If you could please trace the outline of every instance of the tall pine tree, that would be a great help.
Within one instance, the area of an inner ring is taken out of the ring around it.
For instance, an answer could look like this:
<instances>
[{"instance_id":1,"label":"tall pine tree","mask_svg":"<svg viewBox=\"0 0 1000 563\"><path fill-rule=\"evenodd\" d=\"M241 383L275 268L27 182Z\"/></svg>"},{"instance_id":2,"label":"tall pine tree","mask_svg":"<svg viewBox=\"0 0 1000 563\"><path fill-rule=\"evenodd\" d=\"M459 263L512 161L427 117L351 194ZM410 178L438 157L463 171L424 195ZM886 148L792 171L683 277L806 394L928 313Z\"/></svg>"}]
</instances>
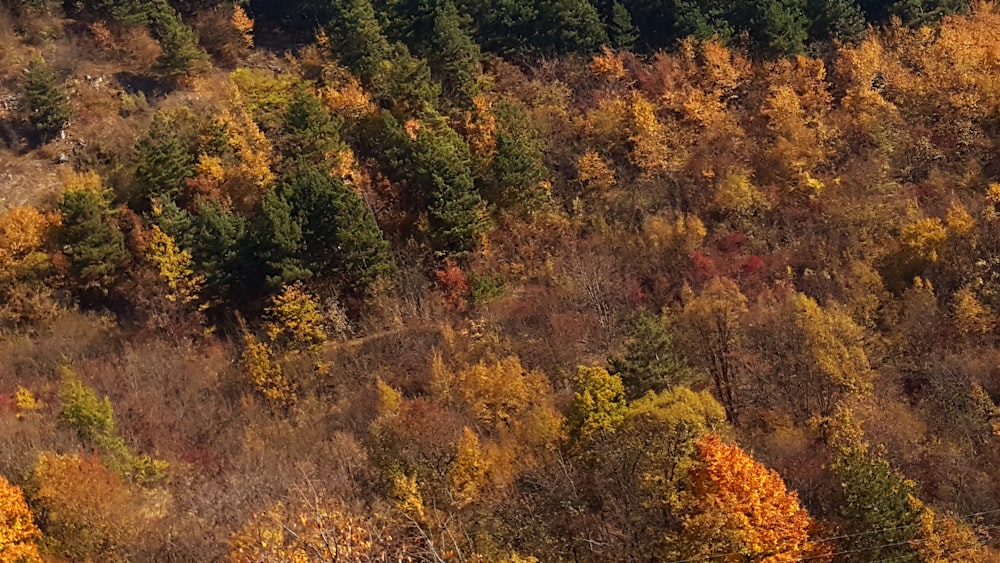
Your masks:
<instances>
[{"instance_id":1,"label":"tall pine tree","mask_svg":"<svg viewBox=\"0 0 1000 563\"><path fill-rule=\"evenodd\" d=\"M50 140L65 127L70 117L70 110L67 99L60 86L59 76L40 59L34 59L29 64L25 78L25 90L24 103L27 116L35 134L37 142L44 143Z\"/></svg>"},{"instance_id":2,"label":"tall pine tree","mask_svg":"<svg viewBox=\"0 0 1000 563\"><path fill-rule=\"evenodd\" d=\"M442 85L445 96L467 104L475 93L477 77L480 73L480 49L467 30L469 24L468 19L462 16L452 0L445 0L435 9L429 58L433 75Z\"/></svg>"},{"instance_id":3,"label":"tall pine tree","mask_svg":"<svg viewBox=\"0 0 1000 563\"><path fill-rule=\"evenodd\" d=\"M337 276L343 289L354 295L362 295L377 279L390 273L393 269L387 243L372 214L358 194L320 168L301 161L281 182L275 192L288 203L291 219L299 225L303 242L296 256L302 265L316 276Z\"/></svg>"},{"instance_id":4,"label":"tall pine tree","mask_svg":"<svg viewBox=\"0 0 1000 563\"><path fill-rule=\"evenodd\" d=\"M444 254L463 255L472 251L477 247L480 236L490 229L483 201L475 188L471 166L471 153L466 143L445 121L442 117L431 110L427 110L422 114L421 125L412 148L413 182L426 202L430 225L430 240L434 249Z\"/></svg>"},{"instance_id":5,"label":"tall pine tree","mask_svg":"<svg viewBox=\"0 0 1000 563\"><path fill-rule=\"evenodd\" d=\"M502 208L517 208L526 209L545 200L549 194L544 185L549 173L545 166L542 141L532 127L525 112L518 106L506 100L501 100L494 109L498 127L495 135L496 149L492 159L486 188L484 193L490 203Z\"/></svg>"},{"instance_id":6,"label":"tall pine tree","mask_svg":"<svg viewBox=\"0 0 1000 563\"><path fill-rule=\"evenodd\" d=\"M176 200L182 192L185 180L193 176L195 160L193 155L183 144L177 133L173 119L165 112L158 112L154 116L149 130L144 138L136 145L136 169L135 178L139 194L145 201L136 202L137 208L144 209L150 199Z\"/></svg>"},{"instance_id":7,"label":"tall pine tree","mask_svg":"<svg viewBox=\"0 0 1000 563\"><path fill-rule=\"evenodd\" d=\"M65 192L59 206L62 217L62 223L57 234L59 242L69 262L69 272L82 299L86 301L97 300L106 295L115 284L129 259L123 234L111 221L113 212L108 201L102 194L92 190L81 189Z\"/></svg>"},{"instance_id":8,"label":"tall pine tree","mask_svg":"<svg viewBox=\"0 0 1000 563\"><path fill-rule=\"evenodd\" d=\"M609 14L606 16L606 22L607 34L611 45L617 48L631 48L639 38L639 33L633 22L631 15L625 6L616 0L611 3Z\"/></svg>"}]
</instances>

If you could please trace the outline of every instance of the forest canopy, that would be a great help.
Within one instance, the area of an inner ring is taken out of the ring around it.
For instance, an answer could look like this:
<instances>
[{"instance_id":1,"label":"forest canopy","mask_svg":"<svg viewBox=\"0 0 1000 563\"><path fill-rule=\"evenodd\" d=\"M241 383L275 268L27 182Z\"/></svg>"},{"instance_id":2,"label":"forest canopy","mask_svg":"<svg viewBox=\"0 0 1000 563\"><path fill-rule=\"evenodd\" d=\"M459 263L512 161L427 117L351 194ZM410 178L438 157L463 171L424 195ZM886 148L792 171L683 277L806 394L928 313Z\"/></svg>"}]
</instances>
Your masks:
<instances>
[{"instance_id":1,"label":"forest canopy","mask_svg":"<svg viewBox=\"0 0 1000 563\"><path fill-rule=\"evenodd\" d=\"M229 2L210 0L0 1L0 561L434 561L830 561L986 562L1000 560L1000 334L1000 12L994 4L951 1L721 0L305 0Z\"/></svg>"}]
</instances>

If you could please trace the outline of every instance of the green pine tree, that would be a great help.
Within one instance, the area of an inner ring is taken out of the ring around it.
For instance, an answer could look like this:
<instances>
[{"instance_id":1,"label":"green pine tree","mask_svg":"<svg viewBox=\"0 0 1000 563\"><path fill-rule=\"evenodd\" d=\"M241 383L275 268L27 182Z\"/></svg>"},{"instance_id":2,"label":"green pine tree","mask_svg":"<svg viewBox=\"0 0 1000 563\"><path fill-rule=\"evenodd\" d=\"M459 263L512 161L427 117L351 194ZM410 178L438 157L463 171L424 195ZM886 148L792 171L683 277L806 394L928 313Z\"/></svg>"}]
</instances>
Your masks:
<instances>
[{"instance_id":1,"label":"green pine tree","mask_svg":"<svg viewBox=\"0 0 1000 563\"><path fill-rule=\"evenodd\" d=\"M475 188L471 166L471 155L467 144L441 117L431 110L423 112L422 124L412 148L413 183L424 197L429 215L431 245L438 251L445 254L462 255L473 251L477 246L479 237L488 231L490 226L485 214L484 202Z\"/></svg>"},{"instance_id":2,"label":"green pine tree","mask_svg":"<svg viewBox=\"0 0 1000 563\"><path fill-rule=\"evenodd\" d=\"M548 197L548 193L543 184L549 174L544 162L543 144L540 138L531 126L526 113L518 106L508 101L504 100L497 104L494 110L498 125L495 137L496 149L492 161L487 186L484 192L488 201L501 208L526 208L540 203Z\"/></svg>"},{"instance_id":3,"label":"green pine tree","mask_svg":"<svg viewBox=\"0 0 1000 563\"><path fill-rule=\"evenodd\" d=\"M118 279L129 259L123 234L111 221L113 212L107 199L101 194L88 190L73 190L65 193L59 206L63 218L58 233L58 239L68 260L70 273L81 296L87 299L105 296Z\"/></svg>"},{"instance_id":4,"label":"green pine tree","mask_svg":"<svg viewBox=\"0 0 1000 563\"><path fill-rule=\"evenodd\" d=\"M920 511L911 500L917 498L916 484L891 467L887 461L869 451L867 447L856 447L839 452L831 470L842 481L843 493L839 510L840 516L846 520L848 539L845 543L849 549L863 551L873 560L905 558L915 555L908 542L918 532Z\"/></svg>"},{"instance_id":5,"label":"green pine tree","mask_svg":"<svg viewBox=\"0 0 1000 563\"><path fill-rule=\"evenodd\" d=\"M541 37L539 46L542 50L560 52L591 52L608 43L608 38L597 10L588 0L539 0L537 3L539 16L539 20L534 23L533 33Z\"/></svg>"},{"instance_id":6,"label":"green pine tree","mask_svg":"<svg viewBox=\"0 0 1000 563\"><path fill-rule=\"evenodd\" d=\"M631 21L637 26L639 36L636 47L640 49L647 49L652 50L668 48L674 44L677 38L676 27L676 16L680 11L677 5L677 0L620 0L622 5L631 17Z\"/></svg>"},{"instance_id":7,"label":"green pine tree","mask_svg":"<svg viewBox=\"0 0 1000 563\"><path fill-rule=\"evenodd\" d=\"M303 159L318 164L333 158L341 151L349 147L340 138L340 123L332 117L320 100L312 92L301 86L295 92L285 112L283 130L284 136L280 143L280 149L286 158Z\"/></svg>"},{"instance_id":8,"label":"green pine tree","mask_svg":"<svg viewBox=\"0 0 1000 563\"><path fill-rule=\"evenodd\" d=\"M175 201L183 190L185 180L194 175L195 158L183 144L178 135L173 119L164 112L159 112L154 115L148 134L136 145L136 169L135 178L139 194L147 200L156 198L165 201ZM147 201L143 201L138 207L143 208Z\"/></svg>"},{"instance_id":9,"label":"green pine tree","mask_svg":"<svg viewBox=\"0 0 1000 563\"><path fill-rule=\"evenodd\" d=\"M322 169L307 163L300 163L282 181L276 191L289 203L292 217L301 227L303 246L299 255L303 265L318 276L338 276L343 288L354 295L362 295L378 279L392 272L393 268L387 243L373 216L358 194Z\"/></svg>"},{"instance_id":10,"label":"green pine tree","mask_svg":"<svg viewBox=\"0 0 1000 563\"><path fill-rule=\"evenodd\" d=\"M764 53L774 56L793 55L802 53L805 49L805 43L808 36L808 21L803 13L804 3L800 0L764 0L759 4L755 4L750 24L751 37L759 46Z\"/></svg>"},{"instance_id":11,"label":"green pine tree","mask_svg":"<svg viewBox=\"0 0 1000 563\"><path fill-rule=\"evenodd\" d=\"M587 0L499 0L495 2L475 2L471 0L460 0L460 10L470 14L479 27L478 37L486 50L509 54L521 54L592 52L609 41L598 10Z\"/></svg>"},{"instance_id":12,"label":"green pine tree","mask_svg":"<svg viewBox=\"0 0 1000 563\"><path fill-rule=\"evenodd\" d=\"M631 15L625 6L616 0L611 5L610 13L607 18L606 28L608 37L612 46L625 49L632 47L639 38L639 33L633 22Z\"/></svg>"},{"instance_id":13,"label":"green pine tree","mask_svg":"<svg viewBox=\"0 0 1000 563\"><path fill-rule=\"evenodd\" d=\"M811 24L809 31L810 38L814 40L838 40L842 42L853 42L861 39L866 30L866 22L861 8L856 0L807 0L806 7L806 15Z\"/></svg>"},{"instance_id":14,"label":"green pine tree","mask_svg":"<svg viewBox=\"0 0 1000 563\"><path fill-rule=\"evenodd\" d=\"M392 47L385 35L374 8L370 0L335 0L334 4L336 14L332 19L329 34L333 51L339 59L364 80L370 80L378 72L380 64L391 56Z\"/></svg>"},{"instance_id":15,"label":"green pine tree","mask_svg":"<svg viewBox=\"0 0 1000 563\"><path fill-rule=\"evenodd\" d=\"M429 60L433 75L442 85L445 96L467 103L475 93L480 69L480 49L467 30L469 23L467 18L463 18L452 0L446 0L435 9Z\"/></svg>"},{"instance_id":16,"label":"green pine tree","mask_svg":"<svg viewBox=\"0 0 1000 563\"><path fill-rule=\"evenodd\" d=\"M139 26L146 25L149 20L149 8L152 3L141 0L82 0L74 3L65 3L66 7L72 6L76 11L110 21L122 26Z\"/></svg>"},{"instance_id":17,"label":"green pine tree","mask_svg":"<svg viewBox=\"0 0 1000 563\"><path fill-rule=\"evenodd\" d=\"M39 59L34 59L29 64L25 78L25 89L24 104L28 119L39 142L44 143L51 139L65 127L69 120L71 114L67 99L61 88L59 76Z\"/></svg>"},{"instance_id":18,"label":"green pine tree","mask_svg":"<svg viewBox=\"0 0 1000 563\"><path fill-rule=\"evenodd\" d=\"M609 359L610 371L621 377L630 400L640 397L650 391L660 391L673 388L675 385L693 383L700 375L679 355L674 343L674 336L665 319L641 308L632 321L631 331L626 342L624 357L613 357Z\"/></svg>"},{"instance_id":19,"label":"green pine tree","mask_svg":"<svg viewBox=\"0 0 1000 563\"><path fill-rule=\"evenodd\" d=\"M699 40L715 39L727 43L736 33L732 22L735 18L729 10L730 6L715 0L674 0L674 9L675 15L674 30L678 38L692 37Z\"/></svg>"},{"instance_id":20,"label":"green pine tree","mask_svg":"<svg viewBox=\"0 0 1000 563\"><path fill-rule=\"evenodd\" d=\"M301 258L306 251L302 223L295 215L292 205L278 190L269 190L261 203L261 210L254 233L255 237L254 244L256 257L265 265L264 278L268 287L275 288L311 278L314 274L303 262Z\"/></svg>"},{"instance_id":21,"label":"green pine tree","mask_svg":"<svg viewBox=\"0 0 1000 563\"><path fill-rule=\"evenodd\" d=\"M263 291L265 266L261 261L252 242L250 229L245 218L228 210L220 203L214 200L198 201L196 212L191 217L191 233L188 237L192 242L190 249L197 271L206 277L203 291L211 302L239 304L255 298Z\"/></svg>"},{"instance_id":22,"label":"green pine tree","mask_svg":"<svg viewBox=\"0 0 1000 563\"><path fill-rule=\"evenodd\" d=\"M150 9L151 28L154 36L160 44L163 52L156 62L155 68L159 72L169 77L174 78L202 70L208 66L209 56L198 44L198 40L194 31L184 23L180 16L174 9L164 2L156 2Z\"/></svg>"}]
</instances>

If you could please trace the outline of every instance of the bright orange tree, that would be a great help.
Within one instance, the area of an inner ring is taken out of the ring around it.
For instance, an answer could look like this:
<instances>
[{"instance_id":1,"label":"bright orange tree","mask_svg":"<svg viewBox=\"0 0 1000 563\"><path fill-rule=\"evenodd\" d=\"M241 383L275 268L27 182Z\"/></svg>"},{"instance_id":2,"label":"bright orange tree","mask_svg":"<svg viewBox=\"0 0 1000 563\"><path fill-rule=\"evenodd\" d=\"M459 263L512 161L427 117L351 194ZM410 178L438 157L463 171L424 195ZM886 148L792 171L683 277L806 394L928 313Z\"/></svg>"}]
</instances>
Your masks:
<instances>
[{"instance_id":1,"label":"bright orange tree","mask_svg":"<svg viewBox=\"0 0 1000 563\"><path fill-rule=\"evenodd\" d=\"M778 474L759 463L737 446L725 444L717 435L708 434L697 443L696 464L690 469L690 488L679 500L683 529L679 544L682 556L709 557L723 561L760 562L774 563L796 561L804 555L815 552L807 536L813 521L800 503L795 492L789 492Z\"/></svg>"},{"instance_id":2,"label":"bright orange tree","mask_svg":"<svg viewBox=\"0 0 1000 563\"><path fill-rule=\"evenodd\" d=\"M22 490L18 487L12 485L0 475L0 563L16 562L27 563L42 562L35 542L43 536L34 523L32 515L26 503Z\"/></svg>"}]
</instances>

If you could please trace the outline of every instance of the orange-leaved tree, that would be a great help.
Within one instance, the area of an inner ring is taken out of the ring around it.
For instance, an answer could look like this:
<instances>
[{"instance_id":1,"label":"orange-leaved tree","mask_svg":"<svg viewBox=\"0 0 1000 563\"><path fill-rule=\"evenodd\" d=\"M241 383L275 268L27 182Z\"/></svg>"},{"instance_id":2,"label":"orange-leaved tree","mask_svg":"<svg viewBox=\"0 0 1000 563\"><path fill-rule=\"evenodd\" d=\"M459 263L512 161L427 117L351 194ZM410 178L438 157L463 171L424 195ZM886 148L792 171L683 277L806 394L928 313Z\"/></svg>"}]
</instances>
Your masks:
<instances>
[{"instance_id":1,"label":"orange-leaved tree","mask_svg":"<svg viewBox=\"0 0 1000 563\"><path fill-rule=\"evenodd\" d=\"M682 519L682 532L677 543L679 554L685 557L708 557L722 561L761 562L775 563L795 561L807 554L813 554L815 549L808 536L813 521L800 504L796 493L788 491L781 477L774 471L767 468L737 446L726 444L716 434L708 434L697 442L696 463L689 471L690 487L678 500Z\"/></svg>"},{"instance_id":2,"label":"orange-leaved tree","mask_svg":"<svg viewBox=\"0 0 1000 563\"><path fill-rule=\"evenodd\" d=\"M35 542L40 539L42 535L34 522L33 517L26 503L23 492L20 488L9 483L4 477L0 476L0 562L40 563L41 559Z\"/></svg>"}]
</instances>

